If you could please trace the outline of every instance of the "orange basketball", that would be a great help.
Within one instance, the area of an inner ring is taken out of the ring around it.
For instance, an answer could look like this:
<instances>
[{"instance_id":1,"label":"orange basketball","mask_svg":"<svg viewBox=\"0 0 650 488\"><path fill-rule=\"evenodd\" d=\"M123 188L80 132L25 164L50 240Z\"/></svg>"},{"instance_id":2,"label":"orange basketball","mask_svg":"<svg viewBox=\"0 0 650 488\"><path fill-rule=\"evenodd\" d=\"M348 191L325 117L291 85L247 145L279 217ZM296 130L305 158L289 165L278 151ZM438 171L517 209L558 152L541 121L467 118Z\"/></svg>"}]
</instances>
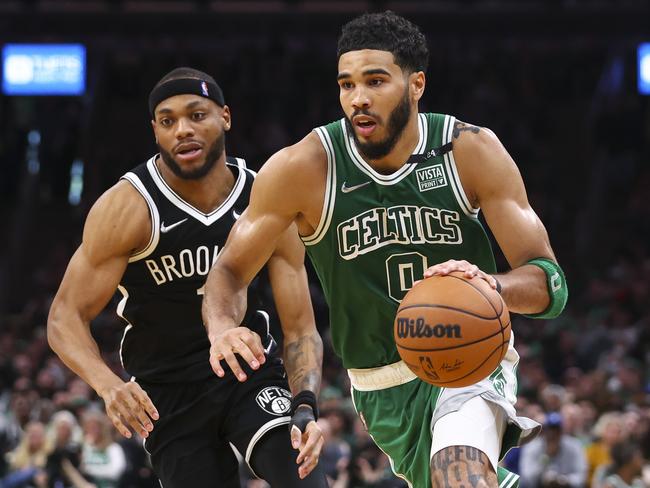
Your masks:
<instances>
[{"instance_id":1,"label":"orange basketball","mask_svg":"<svg viewBox=\"0 0 650 488\"><path fill-rule=\"evenodd\" d=\"M460 271L446 276L436 276L422 280L409 291L401 302L394 322L394 336L400 356L412 371L424 381L440 387L464 387L484 379L496 369L507 351L511 333L509 312L499 293L492 289L485 280L478 278L466 279Z\"/></svg>"}]
</instances>

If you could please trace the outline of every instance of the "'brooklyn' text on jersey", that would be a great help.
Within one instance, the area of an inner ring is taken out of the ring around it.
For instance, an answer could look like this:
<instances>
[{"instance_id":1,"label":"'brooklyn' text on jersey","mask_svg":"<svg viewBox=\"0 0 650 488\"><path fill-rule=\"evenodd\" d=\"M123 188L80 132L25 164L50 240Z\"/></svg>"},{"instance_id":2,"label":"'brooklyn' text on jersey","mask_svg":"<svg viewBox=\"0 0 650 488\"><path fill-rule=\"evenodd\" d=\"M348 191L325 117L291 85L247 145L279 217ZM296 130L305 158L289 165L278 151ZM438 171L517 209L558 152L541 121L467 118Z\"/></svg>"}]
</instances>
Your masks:
<instances>
[{"instance_id":1,"label":"'brooklyn' text on jersey","mask_svg":"<svg viewBox=\"0 0 650 488\"><path fill-rule=\"evenodd\" d=\"M156 259L147 259L145 263L157 285L161 285L176 278L189 278L197 274L202 276L206 276L217 258L219 251L219 246L215 245L211 257L209 248L205 245L197 247L193 253L191 249L184 249L179 252L177 259L171 254L161 256ZM156 260L160 259L160 265Z\"/></svg>"}]
</instances>

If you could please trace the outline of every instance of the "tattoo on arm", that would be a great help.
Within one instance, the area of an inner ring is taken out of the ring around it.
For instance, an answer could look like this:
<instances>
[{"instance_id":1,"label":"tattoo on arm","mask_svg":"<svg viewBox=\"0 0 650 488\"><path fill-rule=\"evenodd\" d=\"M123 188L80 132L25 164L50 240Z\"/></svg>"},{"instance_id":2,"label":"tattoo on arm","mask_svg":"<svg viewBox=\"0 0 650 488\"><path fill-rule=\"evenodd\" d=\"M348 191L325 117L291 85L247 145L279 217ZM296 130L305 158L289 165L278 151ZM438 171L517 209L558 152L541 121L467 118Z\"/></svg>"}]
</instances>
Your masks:
<instances>
[{"instance_id":1,"label":"tattoo on arm","mask_svg":"<svg viewBox=\"0 0 650 488\"><path fill-rule=\"evenodd\" d=\"M462 132L469 131L474 134L478 134L480 130L480 127L464 123L460 121L456 121L454 125L453 134L453 138L458 139Z\"/></svg>"},{"instance_id":2,"label":"tattoo on arm","mask_svg":"<svg viewBox=\"0 0 650 488\"><path fill-rule=\"evenodd\" d=\"M462 486L477 488L496 486L497 482L496 475L486 454L480 450L469 446L451 446L436 453L432 459L431 464L433 488L448 488Z\"/></svg>"},{"instance_id":3,"label":"tattoo on arm","mask_svg":"<svg viewBox=\"0 0 650 488\"><path fill-rule=\"evenodd\" d=\"M285 366L291 391L295 394L304 390L309 390L317 393L320 387L323 351L322 340L316 331L313 335L301 337L295 341L285 344L284 349L284 358Z\"/></svg>"}]
</instances>

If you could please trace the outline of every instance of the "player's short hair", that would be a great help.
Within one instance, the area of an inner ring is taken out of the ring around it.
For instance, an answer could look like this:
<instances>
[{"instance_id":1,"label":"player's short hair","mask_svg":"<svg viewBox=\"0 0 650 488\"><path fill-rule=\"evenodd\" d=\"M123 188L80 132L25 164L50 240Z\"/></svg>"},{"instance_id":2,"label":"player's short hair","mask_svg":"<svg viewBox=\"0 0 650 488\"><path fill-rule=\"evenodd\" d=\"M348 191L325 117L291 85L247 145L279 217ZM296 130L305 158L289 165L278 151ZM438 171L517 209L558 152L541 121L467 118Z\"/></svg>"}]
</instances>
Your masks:
<instances>
[{"instance_id":1,"label":"player's short hair","mask_svg":"<svg viewBox=\"0 0 650 488\"><path fill-rule=\"evenodd\" d=\"M427 71L429 54L426 38L415 24L389 10L381 13L364 14L352 20L344 25L338 40L337 54L338 58L347 52L365 49L371 49L392 52L395 62L402 70L408 73L419 71Z\"/></svg>"},{"instance_id":2,"label":"player's short hair","mask_svg":"<svg viewBox=\"0 0 650 488\"><path fill-rule=\"evenodd\" d=\"M187 67L178 67L169 72L165 75L158 81L154 87L154 89L167 82L178 79L197 79L217 84L213 77L199 70L193 68Z\"/></svg>"}]
</instances>

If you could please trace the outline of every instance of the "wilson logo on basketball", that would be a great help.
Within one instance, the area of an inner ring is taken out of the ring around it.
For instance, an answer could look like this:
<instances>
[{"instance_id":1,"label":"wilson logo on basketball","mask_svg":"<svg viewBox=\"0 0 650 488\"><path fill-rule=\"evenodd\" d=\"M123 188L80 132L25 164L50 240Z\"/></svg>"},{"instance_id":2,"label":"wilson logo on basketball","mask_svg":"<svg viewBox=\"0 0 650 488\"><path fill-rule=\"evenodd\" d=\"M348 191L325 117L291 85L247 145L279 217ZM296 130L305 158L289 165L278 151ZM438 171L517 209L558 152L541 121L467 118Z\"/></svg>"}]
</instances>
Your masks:
<instances>
[{"instance_id":1,"label":"wilson logo on basketball","mask_svg":"<svg viewBox=\"0 0 650 488\"><path fill-rule=\"evenodd\" d=\"M461 332L461 328L459 324L437 324L434 326L428 325L422 317L415 320L406 318L397 318L397 334L399 338L414 338L433 337L440 338L444 337L451 338L462 338Z\"/></svg>"}]
</instances>

